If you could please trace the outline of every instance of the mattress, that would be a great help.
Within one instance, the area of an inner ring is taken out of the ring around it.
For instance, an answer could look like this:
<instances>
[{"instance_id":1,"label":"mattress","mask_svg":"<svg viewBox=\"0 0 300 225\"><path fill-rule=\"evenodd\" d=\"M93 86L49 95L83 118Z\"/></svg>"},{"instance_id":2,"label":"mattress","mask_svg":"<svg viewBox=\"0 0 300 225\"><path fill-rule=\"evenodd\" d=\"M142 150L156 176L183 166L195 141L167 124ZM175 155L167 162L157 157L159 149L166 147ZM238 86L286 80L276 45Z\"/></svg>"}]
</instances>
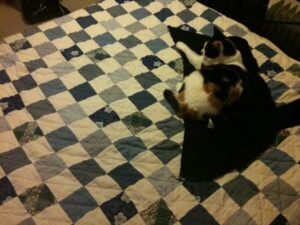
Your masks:
<instances>
[{"instance_id":1,"label":"mattress","mask_svg":"<svg viewBox=\"0 0 300 225\"><path fill-rule=\"evenodd\" d=\"M187 225L250 225L300 224L300 128L295 127L280 132L275 144L241 173L233 172L213 181L198 183L178 179L183 138L183 123L174 113L163 97L163 91L167 88L174 90L177 83L182 80L182 60L167 29L167 25L208 35L212 34L213 24L217 25L228 35L236 35L247 39L259 64L261 74L270 88L273 98L279 104L299 98L300 86L300 64L283 53L271 42L251 32L242 25L199 3L187 8L177 0L114 1L106 0L57 19L0 40L0 225L25 224L41 224L62 225L66 224L103 225L107 224L150 225L166 224Z\"/></svg>"}]
</instances>

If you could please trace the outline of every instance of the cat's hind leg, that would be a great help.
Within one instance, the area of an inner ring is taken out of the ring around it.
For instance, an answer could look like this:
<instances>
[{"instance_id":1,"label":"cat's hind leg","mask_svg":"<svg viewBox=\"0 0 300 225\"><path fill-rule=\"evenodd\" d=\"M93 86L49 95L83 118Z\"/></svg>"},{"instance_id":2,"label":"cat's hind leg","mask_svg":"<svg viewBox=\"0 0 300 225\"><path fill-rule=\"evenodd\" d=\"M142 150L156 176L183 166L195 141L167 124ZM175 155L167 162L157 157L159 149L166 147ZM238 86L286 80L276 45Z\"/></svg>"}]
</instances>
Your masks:
<instances>
[{"instance_id":1,"label":"cat's hind leg","mask_svg":"<svg viewBox=\"0 0 300 225\"><path fill-rule=\"evenodd\" d=\"M203 56L199 54L198 54L188 47L185 43L181 42L177 42L176 44L176 48L183 52L191 64L198 70L201 68L202 60L203 60Z\"/></svg>"}]
</instances>

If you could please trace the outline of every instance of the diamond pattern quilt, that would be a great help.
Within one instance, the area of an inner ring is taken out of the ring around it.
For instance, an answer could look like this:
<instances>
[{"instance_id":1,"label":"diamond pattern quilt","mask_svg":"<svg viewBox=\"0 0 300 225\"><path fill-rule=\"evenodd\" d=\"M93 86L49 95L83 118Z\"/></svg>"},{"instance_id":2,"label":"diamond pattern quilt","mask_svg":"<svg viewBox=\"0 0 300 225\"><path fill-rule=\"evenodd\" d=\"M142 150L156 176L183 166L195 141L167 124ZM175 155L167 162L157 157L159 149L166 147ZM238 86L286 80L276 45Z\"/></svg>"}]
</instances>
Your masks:
<instances>
[{"instance_id":1,"label":"diamond pattern quilt","mask_svg":"<svg viewBox=\"0 0 300 225\"><path fill-rule=\"evenodd\" d=\"M241 174L233 172L217 180L201 183L183 182L178 179L183 135L183 125L163 98L163 91L167 88L175 89L176 84L182 80L182 61L167 30L167 25L210 35L214 23L222 28L226 34L241 36L247 39L260 66L261 74L271 89L273 98L279 103L287 102L300 97L300 63L289 58L270 42L252 33L243 26L211 9L197 3L188 8L176 0L152 0L120 1L106 0L36 27L0 40L0 225L36 225L40 224L63 225L68 224L97 225L113 224L144 225L219 225L279 225L283 224L300 225L300 129L296 127L282 131L272 147Z\"/></svg>"}]
</instances>

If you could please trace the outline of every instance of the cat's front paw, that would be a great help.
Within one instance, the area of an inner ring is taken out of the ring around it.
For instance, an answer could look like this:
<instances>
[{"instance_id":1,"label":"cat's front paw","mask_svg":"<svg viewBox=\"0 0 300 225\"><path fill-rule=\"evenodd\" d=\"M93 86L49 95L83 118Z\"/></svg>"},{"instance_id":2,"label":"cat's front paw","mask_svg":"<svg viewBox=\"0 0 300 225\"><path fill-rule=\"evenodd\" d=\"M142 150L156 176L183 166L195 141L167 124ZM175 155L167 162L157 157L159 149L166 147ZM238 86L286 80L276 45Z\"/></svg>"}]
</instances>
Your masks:
<instances>
[{"instance_id":1,"label":"cat's front paw","mask_svg":"<svg viewBox=\"0 0 300 225\"><path fill-rule=\"evenodd\" d=\"M184 50L186 46L183 42L177 42L176 44L176 48L182 51L184 51Z\"/></svg>"}]
</instances>

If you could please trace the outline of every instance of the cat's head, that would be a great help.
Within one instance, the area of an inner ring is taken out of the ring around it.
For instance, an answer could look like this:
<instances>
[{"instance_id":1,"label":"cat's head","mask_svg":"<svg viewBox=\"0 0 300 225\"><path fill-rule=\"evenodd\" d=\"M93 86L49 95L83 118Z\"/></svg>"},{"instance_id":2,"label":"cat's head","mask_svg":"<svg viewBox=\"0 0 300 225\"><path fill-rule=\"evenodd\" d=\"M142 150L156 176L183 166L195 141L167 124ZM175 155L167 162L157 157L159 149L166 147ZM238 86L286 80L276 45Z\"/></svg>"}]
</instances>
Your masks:
<instances>
[{"instance_id":1,"label":"cat's head","mask_svg":"<svg viewBox=\"0 0 300 225\"><path fill-rule=\"evenodd\" d=\"M203 60L203 64L206 65L224 64L227 65L236 65L242 68L243 69L245 69L242 58L241 54L232 41L227 37L215 26L214 27L214 33L210 40L205 43L203 48L202 50Z\"/></svg>"}]
</instances>

